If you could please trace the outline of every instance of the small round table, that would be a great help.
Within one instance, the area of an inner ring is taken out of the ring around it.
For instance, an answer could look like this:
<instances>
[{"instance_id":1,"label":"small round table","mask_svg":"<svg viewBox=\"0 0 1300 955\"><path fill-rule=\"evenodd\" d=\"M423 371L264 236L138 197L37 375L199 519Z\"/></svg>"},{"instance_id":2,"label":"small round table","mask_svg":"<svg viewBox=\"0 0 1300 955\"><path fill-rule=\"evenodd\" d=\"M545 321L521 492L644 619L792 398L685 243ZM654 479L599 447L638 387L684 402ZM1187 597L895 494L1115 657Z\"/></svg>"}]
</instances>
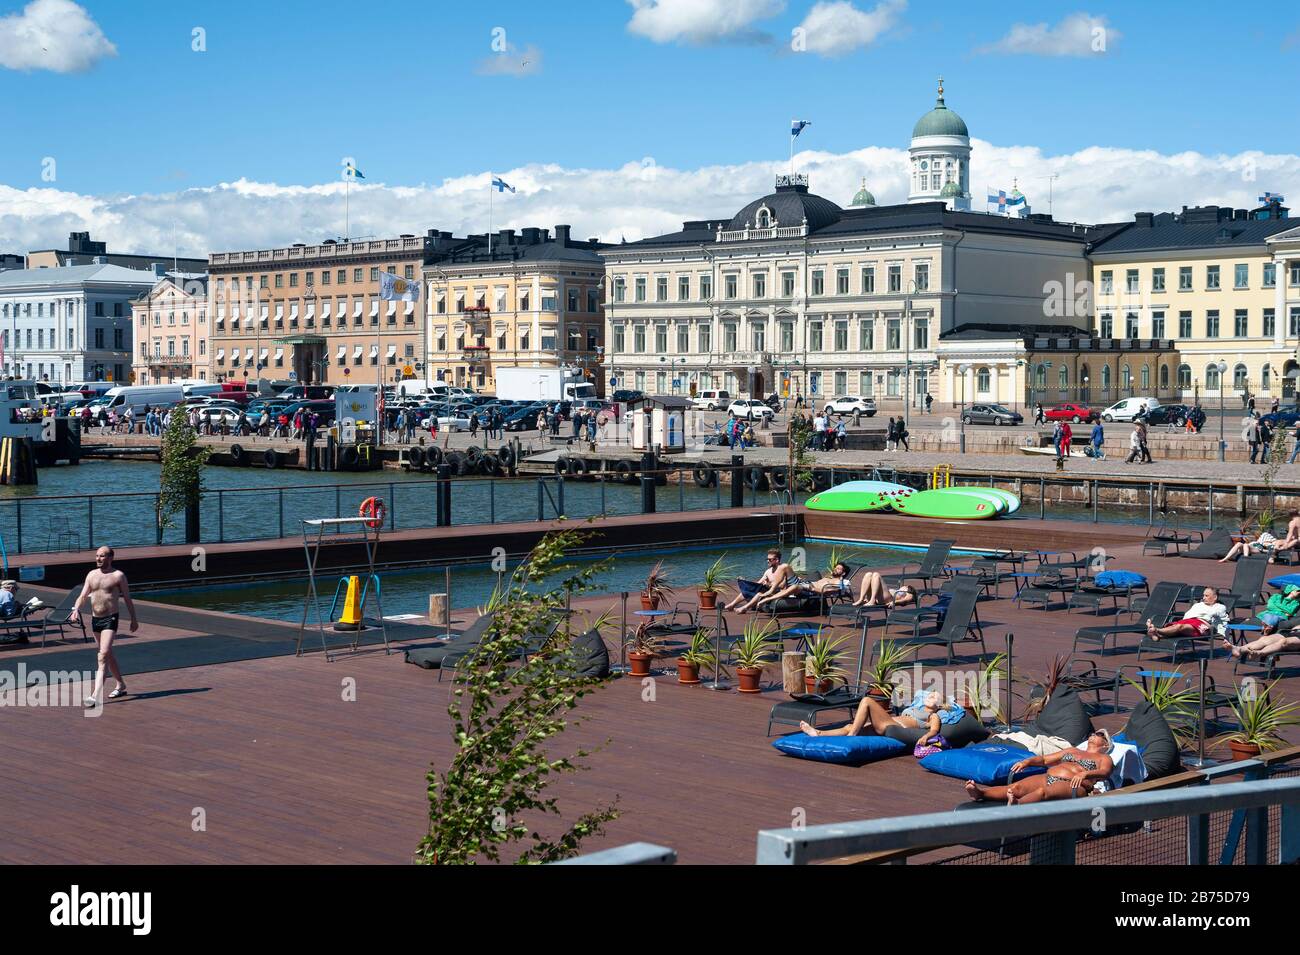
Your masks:
<instances>
[{"instance_id":1,"label":"small round table","mask_svg":"<svg viewBox=\"0 0 1300 955\"><path fill-rule=\"evenodd\" d=\"M1158 670L1138 670L1137 675L1142 678L1144 691L1148 688L1147 683L1148 679L1177 679L1183 676L1182 672Z\"/></svg>"}]
</instances>

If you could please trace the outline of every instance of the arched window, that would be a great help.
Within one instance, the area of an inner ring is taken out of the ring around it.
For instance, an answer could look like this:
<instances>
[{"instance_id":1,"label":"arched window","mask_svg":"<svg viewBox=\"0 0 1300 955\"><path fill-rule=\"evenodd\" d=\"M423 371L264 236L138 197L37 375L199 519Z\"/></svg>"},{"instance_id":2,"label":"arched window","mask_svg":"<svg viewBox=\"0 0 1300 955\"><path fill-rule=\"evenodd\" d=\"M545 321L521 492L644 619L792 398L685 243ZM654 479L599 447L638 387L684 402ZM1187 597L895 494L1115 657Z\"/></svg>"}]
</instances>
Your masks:
<instances>
[{"instance_id":1,"label":"arched window","mask_svg":"<svg viewBox=\"0 0 1300 955\"><path fill-rule=\"evenodd\" d=\"M1047 367L1044 363L1037 366L1035 374L1035 388L1038 390L1046 390L1047 384Z\"/></svg>"},{"instance_id":2,"label":"arched window","mask_svg":"<svg viewBox=\"0 0 1300 955\"><path fill-rule=\"evenodd\" d=\"M1187 390L1192 388L1192 375L1190 366L1186 364L1180 364L1177 371L1177 387L1181 390Z\"/></svg>"},{"instance_id":3,"label":"arched window","mask_svg":"<svg viewBox=\"0 0 1300 955\"><path fill-rule=\"evenodd\" d=\"M1062 364L1058 373L1058 386L1060 390L1064 391L1068 389L1069 385L1069 372L1068 367Z\"/></svg>"},{"instance_id":4,"label":"arched window","mask_svg":"<svg viewBox=\"0 0 1300 955\"><path fill-rule=\"evenodd\" d=\"M1110 392L1111 378L1111 370L1109 364L1102 366L1101 373L1101 389L1104 394Z\"/></svg>"},{"instance_id":5,"label":"arched window","mask_svg":"<svg viewBox=\"0 0 1300 955\"><path fill-rule=\"evenodd\" d=\"M1243 391L1247 389L1247 369L1244 364L1238 363L1233 370L1233 386L1234 390Z\"/></svg>"},{"instance_id":6,"label":"arched window","mask_svg":"<svg viewBox=\"0 0 1300 955\"><path fill-rule=\"evenodd\" d=\"M1121 386L1123 390L1130 390L1132 385L1132 378L1130 366L1127 364L1123 364L1121 372Z\"/></svg>"},{"instance_id":7,"label":"arched window","mask_svg":"<svg viewBox=\"0 0 1300 955\"><path fill-rule=\"evenodd\" d=\"M1169 389L1169 369L1168 365L1161 365L1159 372L1159 387L1162 391Z\"/></svg>"},{"instance_id":8,"label":"arched window","mask_svg":"<svg viewBox=\"0 0 1300 955\"><path fill-rule=\"evenodd\" d=\"M976 388L977 394L986 395L990 393L991 387L991 376L989 367L980 367L976 373Z\"/></svg>"},{"instance_id":9,"label":"arched window","mask_svg":"<svg viewBox=\"0 0 1300 955\"><path fill-rule=\"evenodd\" d=\"M1266 392L1271 390L1271 368L1267 363L1262 367L1261 374L1261 390Z\"/></svg>"},{"instance_id":10,"label":"arched window","mask_svg":"<svg viewBox=\"0 0 1300 955\"><path fill-rule=\"evenodd\" d=\"M1218 391L1220 387L1220 374L1218 368L1217 363L1212 363L1206 366L1205 377L1206 389L1209 391Z\"/></svg>"},{"instance_id":11,"label":"arched window","mask_svg":"<svg viewBox=\"0 0 1300 955\"><path fill-rule=\"evenodd\" d=\"M1144 364L1141 368L1140 374L1141 388L1144 392L1150 389L1150 370L1148 366Z\"/></svg>"},{"instance_id":12,"label":"arched window","mask_svg":"<svg viewBox=\"0 0 1300 955\"><path fill-rule=\"evenodd\" d=\"M769 210L765 207L761 207L758 211L756 217L756 227L762 229L771 227L771 216Z\"/></svg>"}]
</instances>

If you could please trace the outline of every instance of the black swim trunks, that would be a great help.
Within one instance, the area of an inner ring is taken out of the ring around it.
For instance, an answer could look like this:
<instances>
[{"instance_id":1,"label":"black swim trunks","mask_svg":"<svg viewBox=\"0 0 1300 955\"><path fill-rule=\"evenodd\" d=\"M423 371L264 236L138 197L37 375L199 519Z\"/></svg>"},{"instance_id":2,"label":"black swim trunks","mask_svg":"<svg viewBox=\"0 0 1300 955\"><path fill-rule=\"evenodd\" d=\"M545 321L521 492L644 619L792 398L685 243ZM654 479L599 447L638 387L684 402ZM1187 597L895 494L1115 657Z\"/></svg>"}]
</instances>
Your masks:
<instances>
[{"instance_id":1,"label":"black swim trunks","mask_svg":"<svg viewBox=\"0 0 1300 955\"><path fill-rule=\"evenodd\" d=\"M108 616L92 616L92 631L97 634L107 630L117 631L119 623L119 614L115 613Z\"/></svg>"}]
</instances>

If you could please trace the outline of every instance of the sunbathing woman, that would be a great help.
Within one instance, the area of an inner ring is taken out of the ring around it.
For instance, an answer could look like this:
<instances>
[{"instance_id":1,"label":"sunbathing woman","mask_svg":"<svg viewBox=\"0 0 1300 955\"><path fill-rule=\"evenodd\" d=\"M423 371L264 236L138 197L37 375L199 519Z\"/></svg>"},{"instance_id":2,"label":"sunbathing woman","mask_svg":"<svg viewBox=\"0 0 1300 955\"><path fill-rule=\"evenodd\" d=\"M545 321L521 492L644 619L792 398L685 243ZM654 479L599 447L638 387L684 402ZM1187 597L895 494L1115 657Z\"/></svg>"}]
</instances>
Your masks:
<instances>
[{"instance_id":1,"label":"sunbathing woman","mask_svg":"<svg viewBox=\"0 0 1300 955\"><path fill-rule=\"evenodd\" d=\"M835 564L831 576L813 581L795 577L790 585L758 600L755 604L755 608L763 607L763 604L798 594L806 596L833 594L851 595L850 580L853 571L847 564L840 562Z\"/></svg>"},{"instance_id":2,"label":"sunbathing woman","mask_svg":"<svg viewBox=\"0 0 1300 955\"><path fill-rule=\"evenodd\" d=\"M976 801L1005 801L1008 805L1030 803L1051 799L1067 799L1089 794L1092 790L1095 782L1107 780L1113 772L1114 764L1110 755L1114 745L1107 730L1099 730L1090 735L1083 748L1072 748L1046 756L1032 756L1015 764L1012 768L1012 775L1034 765L1047 767L1048 773L1025 778L1005 786L983 786L969 779L965 785L966 792Z\"/></svg>"},{"instance_id":3,"label":"sunbathing woman","mask_svg":"<svg viewBox=\"0 0 1300 955\"><path fill-rule=\"evenodd\" d=\"M1300 651L1300 637L1295 630L1286 633L1278 632L1267 634L1253 641L1240 646L1235 645L1225 638L1221 645L1229 651L1234 658L1248 660L1262 660L1273 654L1286 650L1291 651Z\"/></svg>"},{"instance_id":4,"label":"sunbathing woman","mask_svg":"<svg viewBox=\"0 0 1300 955\"><path fill-rule=\"evenodd\" d=\"M867 725L878 735L883 735L887 727L925 728L926 732L915 745L922 746L940 734L941 724L940 712L944 707L941 695L935 690L925 696L922 706L905 708L899 716L893 716L885 706L869 697L863 699L859 705L853 721L846 726L833 729L820 730L806 722L800 722L800 729L806 734L812 736L850 736L862 734Z\"/></svg>"},{"instance_id":5,"label":"sunbathing woman","mask_svg":"<svg viewBox=\"0 0 1300 955\"><path fill-rule=\"evenodd\" d=\"M864 577L857 600L853 602L853 606L884 606L888 608L900 607L915 603L917 596L915 589L906 583L891 591L886 585L882 576L876 572L868 572Z\"/></svg>"}]
</instances>

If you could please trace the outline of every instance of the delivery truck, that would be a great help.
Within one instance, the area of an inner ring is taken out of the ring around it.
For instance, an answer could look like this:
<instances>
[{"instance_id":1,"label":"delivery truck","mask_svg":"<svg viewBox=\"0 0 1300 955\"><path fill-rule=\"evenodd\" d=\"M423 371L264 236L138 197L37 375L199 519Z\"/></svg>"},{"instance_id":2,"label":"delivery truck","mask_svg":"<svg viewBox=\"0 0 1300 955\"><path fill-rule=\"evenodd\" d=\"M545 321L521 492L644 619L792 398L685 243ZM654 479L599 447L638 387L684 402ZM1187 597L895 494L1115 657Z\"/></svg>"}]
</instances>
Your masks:
<instances>
[{"instance_id":1,"label":"delivery truck","mask_svg":"<svg viewBox=\"0 0 1300 955\"><path fill-rule=\"evenodd\" d=\"M571 368L547 368L503 367L495 369L496 397L500 399L534 401L572 401L597 397L595 386L585 378L580 370Z\"/></svg>"}]
</instances>

